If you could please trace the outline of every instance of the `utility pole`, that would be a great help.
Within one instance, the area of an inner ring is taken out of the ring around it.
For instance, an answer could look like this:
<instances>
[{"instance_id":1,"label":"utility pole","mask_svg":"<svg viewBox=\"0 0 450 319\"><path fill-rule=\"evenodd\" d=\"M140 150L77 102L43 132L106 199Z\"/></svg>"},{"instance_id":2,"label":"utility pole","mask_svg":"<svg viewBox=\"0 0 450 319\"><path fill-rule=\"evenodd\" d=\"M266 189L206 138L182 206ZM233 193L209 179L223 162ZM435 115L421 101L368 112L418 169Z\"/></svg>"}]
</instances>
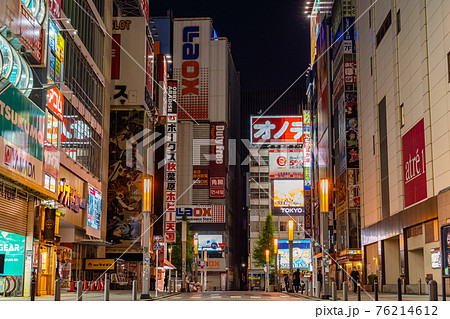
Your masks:
<instances>
[{"instance_id":1,"label":"utility pole","mask_svg":"<svg viewBox=\"0 0 450 319\"><path fill-rule=\"evenodd\" d=\"M181 291L184 292L187 290L186 287L186 253L187 233L187 222L186 220L182 220L182 274Z\"/></svg>"},{"instance_id":2,"label":"utility pole","mask_svg":"<svg viewBox=\"0 0 450 319\"><path fill-rule=\"evenodd\" d=\"M323 299L330 299L329 282L329 251L328 228L328 213L328 179L321 179L320 183L321 187L320 192L320 217L321 221L320 224L321 228L322 258L323 287Z\"/></svg>"},{"instance_id":3,"label":"utility pole","mask_svg":"<svg viewBox=\"0 0 450 319\"><path fill-rule=\"evenodd\" d=\"M275 271L275 291L279 292L281 291L278 291L279 286L278 283L278 269L277 265L278 251L278 239L276 238L274 238L274 247Z\"/></svg>"},{"instance_id":4,"label":"utility pole","mask_svg":"<svg viewBox=\"0 0 450 319\"><path fill-rule=\"evenodd\" d=\"M149 230L150 224L151 204L152 192L152 182L150 178L144 178L143 201L143 224L144 228L143 239L143 277L141 299L150 299L149 291L150 275L150 256L149 252L150 238L150 234Z\"/></svg>"}]
</instances>

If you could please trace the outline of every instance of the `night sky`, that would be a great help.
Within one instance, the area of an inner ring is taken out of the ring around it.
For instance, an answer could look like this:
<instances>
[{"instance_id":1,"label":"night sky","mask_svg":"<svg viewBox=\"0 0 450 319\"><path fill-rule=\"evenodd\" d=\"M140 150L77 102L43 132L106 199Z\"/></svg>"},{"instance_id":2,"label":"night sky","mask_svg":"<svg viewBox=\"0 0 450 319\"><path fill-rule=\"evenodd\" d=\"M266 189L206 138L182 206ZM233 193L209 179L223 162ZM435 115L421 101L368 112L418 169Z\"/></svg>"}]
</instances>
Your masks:
<instances>
[{"instance_id":1,"label":"night sky","mask_svg":"<svg viewBox=\"0 0 450 319\"><path fill-rule=\"evenodd\" d=\"M150 0L150 16L166 16L169 9L173 11L174 18L191 17L211 17L218 36L228 38L231 43L231 49L236 68L241 73L241 90L277 89L286 88L308 67L310 57L309 40L309 20L305 13L305 0L267 0L255 1L243 0L239 1L233 0ZM300 85L304 84L304 77Z\"/></svg>"}]
</instances>

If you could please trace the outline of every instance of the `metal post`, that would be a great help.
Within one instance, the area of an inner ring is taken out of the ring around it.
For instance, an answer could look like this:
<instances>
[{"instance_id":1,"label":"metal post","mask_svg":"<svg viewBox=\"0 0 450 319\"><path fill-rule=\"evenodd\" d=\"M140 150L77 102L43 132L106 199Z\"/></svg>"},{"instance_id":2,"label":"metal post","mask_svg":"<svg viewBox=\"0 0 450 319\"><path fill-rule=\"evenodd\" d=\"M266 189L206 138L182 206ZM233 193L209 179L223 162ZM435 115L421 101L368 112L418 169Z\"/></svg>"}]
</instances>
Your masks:
<instances>
[{"instance_id":1,"label":"metal post","mask_svg":"<svg viewBox=\"0 0 450 319\"><path fill-rule=\"evenodd\" d=\"M150 240L149 231L144 231L143 236L143 263L142 286L142 290L141 294L140 299L149 299L150 297L149 291L150 277L150 259L149 248ZM143 211L143 229L145 230L149 229L150 225L150 211Z\"/></svg>"},{"instance_id":2,"label":"metal post","mask_svg":"<svg viewBox=\"0 0 450 319\"><path fill-rule=\"evenodd\" d=\"M321 219L322 253L322 262L323 284L323 294L322 299L329 299L329 261L329 253L328 230L328 222L329 218L328 215L328 211L321 211Z\"/></svg>"},{"instance_id":3,"label":"metal post","mask_svg":"<svg viewBox=\"0 0 450 319\"><path fill-rule=\"evenodd\" d=\"M132 301L136 301L137 299L137 281L135 280L133 280L132 285Z\"/></svg>"},{"instance_id":4,"label":"metal post","mask_svg":"<svg viewBox=\"0 0 450 319\"><path fill-rule=\"evenodd\" d=\"M177 280L178 276L177 271L175 271L175 275L174 286L174 292L177 292Z\"/></svg>"},{"instance_id":5,"label":"metal post","mask_svg":"<svg viewBox=\"0 0 450 319\"><path fill-rule=\"evenodd\" d=\"M446 301L446 278L448 277L442 277L442 300L445 301Z\"/></svg>"},{"instance_id":6,"label":"metal post","mask_svg":"<svg viewBox=\"0 0 450 319\"><path fill-rule=\"evenodd\" d=\"M420 277L418 280L418 294L421 295L422 294L421 279Z\"/></svg>"},{"instance_id":7,"label":"metal post","mask_svg":"<svg viewBox=\"0 0 450 319\"><path fill-rule=\"evenodd\" d=\"M109 301L110 287L110 280L108 279L107 278L104 282L105 287L104 288L104 301Z\"/></svg>"},{"instance_id":8,"label":"metal post","mask_svg":"<svg viewBox=\"0 0 450 319\"><path fill-rule=\"evenodd\" d=\"M361 301L361 290L360 283L358 280L357 287L357 291L358 301Z\"/></svg>"},{"instance_id":9,"label":"metal post","mask_svg":"<svg viewBox=\"0 0 450 319\"><path fill-rule=\"evenodd\" d=\"M398 299L396 300L401 301L402 301L402 280L403 279L399 278L397 280L397 285Z\"/></svg>"},{"instance_id":10,"label":"metal post","mask_svg":"<svg viewBox=\"0 0 450 319\"><path fill-rule=\"evenodd\" d=\"M374 282L375 301L376 301L380 300L377 298L379 298L378 295L378 282L376 279Z\"/></svg>"},{"instance_id":11,"label":"metal post","mask_svg":"<svg viewBox=\"0 0 450 319\"><path fill-rule=\"evenodd\" d=\"M332 301L336 301L337 299L337 286L336 282L332 282Z\"/></svg>"},{"instance_id":12,"label":"metal post","mask_svg":"<svg viewBox=\"0 0 450 319\"><path fill-rule=\"evenodd\" d=\"M60 301L61 299L61 281L60 279L56 279L55 281L54 294L54 301Z\"/></svg>"},{"instance_id":13,"label":"metal post","mask_svg":"<svg viewBox=\"0 0 450 319\"><path fill-rule=\"evenodd\" d=\"M289 281L288 279L289 285L289 292L292 293L294 292L293 287L293 239L290 239L289 242Z\"/></svg>"},{"instance_id":14,"label":"metal post","mask_svg":"<svg viewBox=\"0 0 450 319\"><path fill-rule=\"evenodd\" d=\"M429 301L438 301L438 297L437 282L435 280L431 280L429 283Z\"/></svg>"},{"instance_id":15,"label":"metal post","mask_svg":"<svg viewBox=\"0 0 450 319\"><path fill-rule=\"evenodd\" d=\"M82 281L78 281L77 284L77 297L76 301L82 301L83 290L82 287Z\"/></svg>"},{"instance_id":16,"label":"metal post","mask_svg":"<svg viewBox=\"0 0 450 319\"><path fill-rule=\"evenodd\" d=\"M320 282L317 282L316 293L316 297L319 298L320 298L321 284Z\"/></svg>"},{"instance_id":17,"label":"metal post","mask_svg":"<svg viewBox=\"0 0 450 319\"><path fill-rule=\"evenodd\" d=\"M344 301L348 301L348 282L346 281L344 282L343 283L343 299Z\"/></svg>"},{"instance_id":18,"label":"metal post","mask_svg":"<svg viewBox=\"0 0 450 319\"><path fill-rule=\"evenodd\" d=\"M187 231L187 221L183 220L182 223L182 264L181 283L181 289L182 293L187 291L186 282L186 251Z\"/></svg>"},{"instance_id":19,"label":"metal post","mask_svg":"<svg viewBox=\"0 0 450 319\"><path fill-rule=\"evenodd\" d=\"M309 281L306 281L306 287L305 285L306 289L305 293L308 297L309 295Z\"/></svg>"},{"instance_id":20,"label":"metal post","mask_svg":"<svg viewBox=\"0 0 450 319\"><path fill-rule=\"evenodd\" d=\"M198 254L196 254L194 253L195 257L194 255L195 264L194 267L195 265L195 285L198 281Z\"/></svg>"},{"instance_id":21,"label":"metal post","mask_svg":"<svg viewBox=\"0 0 450 319\"><path fill-rule=\"evenodd\" d=\"M275 254L275 270L274 268L275 272L275 291L277 292L281 292L279 291L278 282L278 268L277 263L278 265L277 257L278 259L278 254L279 253Z\"/></svg>"},{"instance_id":22,"label":"metal post","mask_svg":"<svg viewBox=\"0 0 450 319\"><path fill-rule=\"evenodd\" d=\"M205 249L203 258L204 260L204 291L207 291L207 269L208 265L207 254L207 249L206 251Z\"/></svg>"},{"instance_id":23,"label":"metal post","mask_svg":"<svg viewBox=\"0 0 450 319\"><path fill-rule=\"evenodd\" d=\"M159 281L158 274L159 276L158 264L159 266L158 259L159 255L159 251L158 250L154 251L156 252L156 261L155 270L156 274L155 276L156 280L155 285L155 298L157 297Z\"/></svg>"}]
</instances>

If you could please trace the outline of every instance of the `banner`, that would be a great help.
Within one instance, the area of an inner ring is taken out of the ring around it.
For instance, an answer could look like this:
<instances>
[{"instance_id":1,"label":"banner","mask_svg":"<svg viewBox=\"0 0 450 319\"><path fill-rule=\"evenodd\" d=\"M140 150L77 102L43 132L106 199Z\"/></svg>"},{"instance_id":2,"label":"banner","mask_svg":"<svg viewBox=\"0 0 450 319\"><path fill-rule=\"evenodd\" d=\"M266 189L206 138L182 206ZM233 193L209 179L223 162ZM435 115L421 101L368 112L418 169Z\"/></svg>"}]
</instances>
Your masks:
<instances>
[{"instance_id":1,"label":"banner","mask_svg":"<svg viewBox=\"0 0 450 319\"><path fill-rule=\"evenodd\" d=\"M303 178L303 150L299 148L300 149L269 149L269 178Z\"/></svg>"},{"instance_id":2,"label":"banner","mask_svg":"<svg viewBox=\"0 0 450 319\"><path fill-rule=\"evenodd\" d=\"M303 133L303 120L301 116L251 116L250 120L251 130L251 144L270 144L274 145L285 144L293 144L297 145L303 143L302 135Z\"/></svg>"},{"instance_id":3,"label":"banner","mask_svg":"<svg viewBox=\"0 0 450 319\"><path fill-rule=\"evenodd\" d=\"M43 240L46 241L54 241L55 229L56 212L56 208L52 208L46 207L45 210L44 223Z\"/></svg>"}]
</instances>

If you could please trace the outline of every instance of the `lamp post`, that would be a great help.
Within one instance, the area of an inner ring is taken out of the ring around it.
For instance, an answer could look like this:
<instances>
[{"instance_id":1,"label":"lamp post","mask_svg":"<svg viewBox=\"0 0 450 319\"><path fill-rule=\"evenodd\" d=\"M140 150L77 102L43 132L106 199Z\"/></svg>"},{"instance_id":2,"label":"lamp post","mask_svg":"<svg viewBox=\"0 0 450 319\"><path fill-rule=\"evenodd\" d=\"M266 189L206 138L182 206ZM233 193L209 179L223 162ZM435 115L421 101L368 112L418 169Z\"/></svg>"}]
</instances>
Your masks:
<instances>
[{"instance_id":1,"label":"lamp post","mask_svg":"<svg viewBox=\"0 0 450 319\"><path fill-rule=\"evenodd\" d=\"M328 192L329 188L328 183L328 179L320 179L320 212L321 220L320 225L321 229L322 257L323 288L323 299L330 299L329 284L329 251L328 228L328 210L329 206L328 199Z\"/></svg>"},{"instance_id":2,"label":"lamp post","mask_svg":"<svg viewBox=\"0 0 450 319\"><path fill-rule=\"evenodd\" d=\"M289 237L288 235L289 243L289 292L293 292L293 280L292 282L293 276L293 233L294 221L293 219L289 219L288 224L288 231Z\"/></svg>"},{"instance_id":3,"label":"lamp post","mask_svg":"<svg viewBox=\"0 0 450 319\"><path fill-rule=\"evenodd\" d=\"M171 273L171 269L169 269L169 281L168 279L169 285L169 291L171 291L172 283ZM169 261L171 264L171 256L172 250L172 246L169 246L168 249L169 257Z\"/></svg>"},{"instance_id":4,"label":"lamp post","mask_svg":"<svg viewBox=\"0 0 450 319\"><path fill-rule=\"evenodd\" d=\"M269 262L270 252L268 248L266 251L266 278L265 291L268 292L269 280Z\"/></svg>"},{"instance_id":5,"label":"lamp post","mask_svg":"<svg viewBox=\"0 0 450 319\"><path fill-rule=\"evenodd\" d=\"M278 269L277 265L278 249L278 238L274 238L274 247L275 271L275 288L278 293Z\"/></svg>"},{"instance_id":6,"label":"lamp post","mask_svg":"<svg viewBox=\"0 0 450 319\"><path fill-rule=\"evenodd\" d=\"M198 238L194 238L194 253L195 271L195 283L199 282L198 281L198 260L197 262L198 254Z\"/></svg>"},{"instance_id":7,"label":"lamp post","mask_svg":"<svg viewBox=\"0 0 450 319\"><path fill-rule=\"evenodd\" d=\"M204 257L203 255L204 261L204 291L208 290L207 289L207 269L208 265L207 254L207 250L204 250Z\"/></svg>"},{"instance_id":8,"label":"lamp post","mask_svg":"<svg viewBox=\"0 0 450 319\"><path fill-rule=\"evenodd\" d=\"M140 298L143 299L149 299L150 297L149 293L150 275L150 253L149 255L150 236L149 231L144 231L143 236L143 261L142 292ZM145 230L149 229L150 223L150 218L152 202L152 180L149 178L144 178L143 199L143 207L142 205L143 213L143 229Z\"/></svg>"}]
</instances>

